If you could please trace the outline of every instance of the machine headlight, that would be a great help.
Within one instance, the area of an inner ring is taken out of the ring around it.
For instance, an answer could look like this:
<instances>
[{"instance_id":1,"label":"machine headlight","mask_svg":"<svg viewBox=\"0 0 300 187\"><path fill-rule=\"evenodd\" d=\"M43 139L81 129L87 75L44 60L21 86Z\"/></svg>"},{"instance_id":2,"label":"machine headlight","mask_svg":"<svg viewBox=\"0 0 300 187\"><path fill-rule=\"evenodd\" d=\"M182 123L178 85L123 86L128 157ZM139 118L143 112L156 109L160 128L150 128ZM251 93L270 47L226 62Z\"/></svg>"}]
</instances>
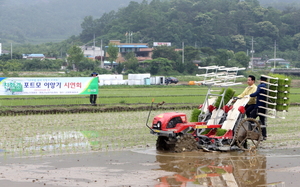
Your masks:
<instances>
[{"instance_id":1,"label":"machine headlight","mask_svg":"<svg viewBox=\"0 0 300 187\"><path fill-rule=\"evenodd\" d=\"M162 127L161 126L161 122L158 122L157 125L158 128Z\"/></svg>"}]
</instances>

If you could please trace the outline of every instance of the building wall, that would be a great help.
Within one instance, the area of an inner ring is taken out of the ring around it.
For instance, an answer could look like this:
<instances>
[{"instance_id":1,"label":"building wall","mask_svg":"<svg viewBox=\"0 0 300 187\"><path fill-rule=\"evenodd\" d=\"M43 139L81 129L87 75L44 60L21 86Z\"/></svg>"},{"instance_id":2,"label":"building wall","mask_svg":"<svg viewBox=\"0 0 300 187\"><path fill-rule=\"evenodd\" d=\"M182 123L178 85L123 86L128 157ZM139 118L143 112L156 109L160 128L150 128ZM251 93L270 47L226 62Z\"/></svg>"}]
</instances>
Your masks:
<instances>
[{"instance_id":1,"label":"building wall","mask_svg":"<svg viewBox=\"0 0 300 187\"><path fill-rule=\"evenodd\" d=\"M152 58L152 54L153 48L144 47L149 45L146 43L121 43L120 40L110 40L110 44L111 43L119 47L119 50L118 57L116 60L117 63L121 62L119 63L125 62L125 58L126 54L130 52L134 52L136 57L137 58L139 62L141 62L145 60L151 60ZM106 53L105 57L109 57L110 56ZM142 45L143 47L141 47Z\"/></svg>"},{"instance_id":2,"label":"building wall","mask_svg":"<svg viewBox=\"0 0 300 187\"><path fill-rule=\"evenodd\" d=\"M85 57L88 57L92 59L95 59L95 57L100 56L104 56L104 52L103 49L102 51L100 47L86 46L80 46L80 48L81 48L83 52Z\"/></svg>"}]
</instances>

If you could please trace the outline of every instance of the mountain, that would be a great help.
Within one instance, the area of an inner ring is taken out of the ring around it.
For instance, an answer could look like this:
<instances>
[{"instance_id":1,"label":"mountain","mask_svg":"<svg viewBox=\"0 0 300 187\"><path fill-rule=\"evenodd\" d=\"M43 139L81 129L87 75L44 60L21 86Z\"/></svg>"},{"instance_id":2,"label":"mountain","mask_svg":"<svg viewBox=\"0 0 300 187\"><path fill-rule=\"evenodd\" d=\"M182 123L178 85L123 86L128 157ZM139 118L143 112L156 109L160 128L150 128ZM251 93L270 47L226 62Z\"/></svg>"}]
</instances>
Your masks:
<instances>
[{"instance_id":1,"label":"mountain","mask_svg":"<svg viewBox=\"0 0 300 187\"><path fill-rule=\"evenodd\" d=\"M33 43L56 42L61 41L75 35L79 35L82 31L81 25L84 21L84 17L91 16L95 19L100 18L104 13L108 13L113 10L116 11L123 7L127 7L131 1L140 3L144 1L151 2L180 2L184 0L0 0L0 43ZM265 7L274 5L278 9L283 9L287 6L295 5L299 5L299 0L259 0L260 4ZM196 0L188 0L190 3ZM293 6L293 8L300 7L300 6Z\"/></svg>"},{"instance_id":2,"label":"mountain","mask_svg":"<svg viewBox=\"0 0 300 187\"><path fill-rule=\"evenodd\" d=\"M270 6L280 10L289 10L295 8L299 9L300 8L300 4L299 0L259 0L259 1L261 5L261 6L266 7L270 7Z\"/></svg>"},{"instance_id":3,"label":"mountain","mask_svg":"<svg viewBox=\"0 0 300 187\"><path fill-rule=\"evenodd\" d=\"M105 13L113 10L117 10L122 7L126 7L131 0L52 0L0 0L0 42L4 43L8 43L12 42L17 43L23 43L27 42L31 43L56 42L67 38L73 35L78 35L81 31L81 24L86 16L92 16L96 18L100 17ZM134 0L137 2L141 2L143 0Z\"/></svg>"}]
</instances>

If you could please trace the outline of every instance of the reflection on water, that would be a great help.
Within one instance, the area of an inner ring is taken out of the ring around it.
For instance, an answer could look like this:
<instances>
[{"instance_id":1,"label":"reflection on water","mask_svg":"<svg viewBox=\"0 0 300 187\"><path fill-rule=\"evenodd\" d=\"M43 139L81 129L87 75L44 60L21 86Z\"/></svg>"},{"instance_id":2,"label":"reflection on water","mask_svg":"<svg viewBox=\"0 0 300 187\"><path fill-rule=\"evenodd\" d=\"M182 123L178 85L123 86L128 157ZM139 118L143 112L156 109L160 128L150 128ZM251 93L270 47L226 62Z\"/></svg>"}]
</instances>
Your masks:
<instances>
[{"instance_id":1,"label":"reflection on water","mask_svg":"<svg viewBox=\"0 0 300 187\"><path fill-rule=\"evenodd\" d=\"M262 185L263 186L284 186L284 184L280 183L267 184L266 175L266 157L262 155L254 155L256 156L247 155L247 153L241 152L219 153L221 152L214 153L194 152L192 153L175 154L167 153L162 153L157 155L156 158L161 170L172 172L174 172L174 175L164 176L159 179L159 184L155 187L180 186L198 186L221 187L254 187Z\"/></svg>"}]
</instances>

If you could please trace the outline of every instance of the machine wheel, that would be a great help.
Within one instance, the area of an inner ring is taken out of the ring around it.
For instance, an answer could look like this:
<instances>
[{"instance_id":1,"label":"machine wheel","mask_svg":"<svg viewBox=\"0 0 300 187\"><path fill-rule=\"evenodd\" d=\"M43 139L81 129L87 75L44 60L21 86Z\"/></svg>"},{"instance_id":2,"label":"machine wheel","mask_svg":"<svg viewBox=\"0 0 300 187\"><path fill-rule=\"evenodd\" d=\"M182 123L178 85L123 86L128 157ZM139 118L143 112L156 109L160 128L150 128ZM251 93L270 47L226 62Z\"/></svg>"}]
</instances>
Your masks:
<instances>
[{"instance_id":1,"label":"machine wheel","mask_svg":"<svg viewBox=\"0 0 300 187\"><path fill-rule=\"evenodd\" d=\"M246 151L255 151L259 144L262 138L262 133L260 124L255 119L251 118L247 118L247 119L242 120L238 126L235 131L234 139L237 146L243 150Z\"/></svg>"},{"instance_id":2,"label":"machine wheel","mask_svg":"<svg viewBox=\"0 0 300 187\"><path fill-rule=\"evenodd\" d=\"M178 138L175 144L174 151L178 153L183 152L188 152L199 149L197 147L197 143L193 135L189 134L184 134Z\"/></svg>"},{"instance_id":3,"label":"machine wheel","mask_svg":"<svg viewBox=\"0 0 300 187\"><path fill-rule=\"evenodd\" d=\"M169 151L173 150L174 146L174 144L170 144L166 143L169 141L169 138L164 136L158 136L156 143L156 149L159 151Z\"/></svg>"}]
</instances>

